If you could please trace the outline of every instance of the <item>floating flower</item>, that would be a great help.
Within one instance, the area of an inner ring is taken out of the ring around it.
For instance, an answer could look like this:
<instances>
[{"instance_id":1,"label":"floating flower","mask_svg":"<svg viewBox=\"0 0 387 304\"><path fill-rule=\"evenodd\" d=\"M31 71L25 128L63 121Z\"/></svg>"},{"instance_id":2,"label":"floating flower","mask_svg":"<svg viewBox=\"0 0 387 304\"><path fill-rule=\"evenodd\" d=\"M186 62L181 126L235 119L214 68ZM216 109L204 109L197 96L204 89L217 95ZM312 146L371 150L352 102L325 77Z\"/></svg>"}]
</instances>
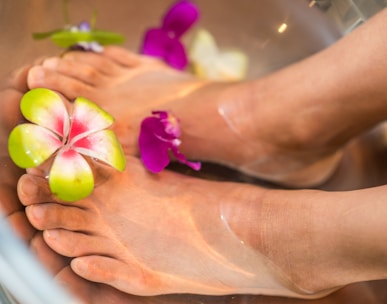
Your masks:
<instances>
[{"instance_id":1,"label":"floating flower","mask_svg":"<svg viewBox=\"0 0 387 304\"><path fill-rule=\"evenodd\" d=\"M84 156L101 161L120 171L125 169L126 161L121 147L113 131L106 129L112 125L114 119L109 114L92 102L82 97L78 97L74 102L72 112L70 116L60 96L53 91L41 87L28 92L23 96L20 106L23 116L32 123L19 124L11 132L8 142L8 148L11 159L21 168L34 168L52 158L52 164L48 174L49 185L53 194L65 201L73 201L81 199L89 195L94 190L94 176L88 161Z\"/></svg>"},{"instance_id":2,"label":"floating flower","mask_svg":"<svg viewBox=\"0 0 387 304\"><path fill-rule=\"evenodd\" d=\"M220 81L237 81L245 78L247 73L248 58L244 53L236 49L224 51L219 49L213 36L207 31L203 29L197 31L190 45L188 52L189 59L193 69L194 74L204 79Z\"/></svg>"},{"instance_id":3,"label":"floating flower","mask_svg":"<svg viewBox=\"0 0 387 304\"><path fill-rule=\"evenodd\" d=\"M181 39L183 34L199 19L199 11L196 5L195 5L189 1L183 0L173 5L166 13L163 18L161 27L149 29L145 34L141 52L144 54L164 59L169 65L177 69L183 70L187 66L188 62L186 51Z\"/></svg>"},{"instance_id":4,"label":"floating flower","mask_svg":"<svg viewBox=\"0 0 387 304\"><path fill-rule=\"evenodd\" d=\"M195 170L200 170L201 164L200 162L189 162L186 158L179 150L179 146L181 143L180 137L181 133L179 120L173 115L165 111L153 111L151 116L144 119L141 124L141 128L139 138L139 146L141 158L146 168L152 172L157 173L161 171L170 163L169 152L170 150L178 162L185 164Z\"/></svg>"},{"instance_id":5,"label":"floating flower","mask_svg":"<svg viewBox=\"0 0 387 304\"><path fill-rule=\"evenodd\" d=\"M76 26L67 26L63 29L56 30L44 33L37 33L33 34L34 39L44 39L50 37L52 41L60 47L68 49L76 49L88 51L101 52L103 51L103 45L119 44L124 42L124 37L121 35L116 33L92 29L92 27L89 22L85 21Z\"/></svg>"}]
</instances>

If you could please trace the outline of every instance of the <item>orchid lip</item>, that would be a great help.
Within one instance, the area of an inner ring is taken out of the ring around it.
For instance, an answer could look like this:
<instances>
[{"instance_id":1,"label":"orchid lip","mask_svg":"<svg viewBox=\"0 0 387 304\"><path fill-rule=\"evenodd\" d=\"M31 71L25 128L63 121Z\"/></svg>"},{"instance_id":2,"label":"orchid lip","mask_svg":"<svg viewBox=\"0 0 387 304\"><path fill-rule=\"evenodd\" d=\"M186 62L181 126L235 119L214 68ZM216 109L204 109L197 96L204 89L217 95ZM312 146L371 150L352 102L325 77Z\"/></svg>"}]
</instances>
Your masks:
<instances>
[{"instance_id":1,"label":"orchid lip","mask_svg":"<svg viewBox=\"0 0 387 304\"><path fill-rule=\"evenodd\" d=\"M183 44L181 41L183 34L189 30L199 18L199 10L195 4L186 0L181 0L170 7L163 17L160 26L147 30L144 36L141 49L141 53L151 56L163 59L168 64L175 69L182 70L186 68L188 64L188 58L187 53Z\"/></svg>"}]
</instances>

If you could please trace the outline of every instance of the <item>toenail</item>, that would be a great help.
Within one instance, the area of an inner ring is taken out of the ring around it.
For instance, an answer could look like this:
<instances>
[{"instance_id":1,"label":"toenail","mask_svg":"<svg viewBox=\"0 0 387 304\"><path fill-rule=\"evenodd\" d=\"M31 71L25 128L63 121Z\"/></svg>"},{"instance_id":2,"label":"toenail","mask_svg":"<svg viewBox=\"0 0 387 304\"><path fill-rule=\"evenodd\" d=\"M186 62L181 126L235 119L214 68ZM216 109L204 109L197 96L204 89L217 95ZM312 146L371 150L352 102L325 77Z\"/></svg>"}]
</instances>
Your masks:
<instances>
[{"instance_id":1,"label":"toenail","mask_svg":"<svg viewBox=\"0 0 387 304\"><path fill-rule=\"evenodd\" d=\"M73 259L71 263L71 268L77 273L84 273L88 268L87 264L81 259Z\"/></svg>"},{"instance_id":2,"label":"toenail","mask_svg":"<svg viewBox=\"0 0 387 304\"><path fill-rule=\"evenodd\" d=\"M28 207L28 212L34 219L39 220L43 219L44 215L44 211L42 207L37 205L33 205Z\"/></svg>"},{"instance_id":3,"label":"toenail","mask_svg":"<svg viewBox=\"0 0 387 304\"><path fill-rule=\"evenodd\" d=\"M44 231L45 234L48 239L56 240L58 237L58 231L56 230L48 230Z\"/></svg>"},{"instance_id":4,"label":"toenail","mask_svg":"<svg viewBox=\"0 0 387 304\"><path fill-rule=\"evenodd\" d=\"M40 67L34 67L29 71L28 78L28 82L38 82L43 80L45 75L44 68Z\"/></svg>"},{"instance_id":5,"label":"toenail","mask_svg":"<svg viewBox=\"0 0 387 304\"><path fill-rule=\"evenodd\" d=\"M48 58L50 59L46 59L43 63L43 66L50 69L56 69L58 65L59 61L58 58Z\"/></svg>"},{"instance_id":6,"label":"toenail","mask_svg":"<svg viewBox=\"0 0 387 304\"><path fill-rule=\"evenodd\" d=\"M38 188L36 184L33 180L34 179L29 178L28 180L24 182L21 186L21 195L25 197L35 197L38 192Z\"/></svg>"}]
</instances>

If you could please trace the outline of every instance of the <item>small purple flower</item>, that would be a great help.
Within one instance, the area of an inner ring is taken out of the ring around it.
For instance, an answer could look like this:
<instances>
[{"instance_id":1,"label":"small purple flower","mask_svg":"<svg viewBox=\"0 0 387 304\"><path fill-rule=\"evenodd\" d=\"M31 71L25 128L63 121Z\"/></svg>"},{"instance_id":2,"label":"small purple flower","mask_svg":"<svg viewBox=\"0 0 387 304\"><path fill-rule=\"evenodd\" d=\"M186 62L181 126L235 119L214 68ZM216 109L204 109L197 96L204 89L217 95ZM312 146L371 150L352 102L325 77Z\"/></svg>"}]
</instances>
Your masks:
<instances>
[{"instance_id":1,"label":"small purple flower","mask_svg":"<svg viewBox=\"0 0 387 304\"><path fill-rule=\"evenodd\" d=\"M77 30L84 32L90 32L92 29L90 23L86 21L81 21L83 22L80 22L76 28L77 28Z\"/></svg>"},{"instance_id":2,"label":"small purple flower","mask_svg":"<svg viewBox=\"0 0 387 304\"><path fill-rule=\"evenodd\" d=\"M141 53L152 56L162 58L171 66L182 71L187 66L188 60L184 46L180 40L182 36L199 18L199 11L196 5L187 0L181 0L172 6L163 17L162 23L161 27L149 29L145 34L142 47Z\"/></svg>"},{"instance_id":3,"label":"small purple flower","mask_svg":"<svg viewBox=\"0 0 387 304\"><path fill-rule=\"evenodd\" d=\"M197 171L201 168L201 162L189 162L186 158L178 149L181 142L180 138L181 133L179 120L173 115L165 111L152 111L153 116L146 117L141 124L139 139L139 144L141 159L147 169L154 173L157 173L163 170L170 162L169 153L170 150L177 161L186 165Z\"/></svg>"}]
</instances>

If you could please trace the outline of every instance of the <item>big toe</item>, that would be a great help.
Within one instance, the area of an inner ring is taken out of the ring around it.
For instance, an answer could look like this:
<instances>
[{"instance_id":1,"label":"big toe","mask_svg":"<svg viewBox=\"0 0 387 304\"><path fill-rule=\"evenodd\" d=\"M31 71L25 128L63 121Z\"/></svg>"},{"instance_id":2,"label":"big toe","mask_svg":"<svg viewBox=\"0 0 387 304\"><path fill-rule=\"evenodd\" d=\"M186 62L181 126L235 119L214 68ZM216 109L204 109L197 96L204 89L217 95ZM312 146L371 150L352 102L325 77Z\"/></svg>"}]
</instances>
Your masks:
<instances>
[{"instance_id":1,"label":"big toe","mask_svg":"<svg viewBox=\"0 0 387 304\"><path fill-rule=\"evenodd\" d=\"M17 189L19 198L24 205L29 205L38 203L45 202L52 200L52 196L48 186L47 182L44 178L35 176L29 174L25 174L19 179Z\"/></svg>"}]
</instances>

